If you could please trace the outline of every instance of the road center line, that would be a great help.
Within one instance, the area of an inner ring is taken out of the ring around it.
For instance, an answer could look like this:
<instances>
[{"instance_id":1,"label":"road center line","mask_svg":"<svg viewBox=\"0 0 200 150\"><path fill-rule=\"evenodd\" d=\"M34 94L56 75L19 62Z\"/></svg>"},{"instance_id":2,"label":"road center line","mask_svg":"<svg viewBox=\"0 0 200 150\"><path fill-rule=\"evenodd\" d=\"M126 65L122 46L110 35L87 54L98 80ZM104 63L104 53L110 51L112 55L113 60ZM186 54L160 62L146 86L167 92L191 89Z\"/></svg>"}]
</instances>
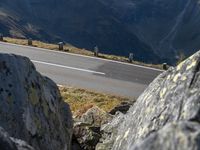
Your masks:
<instances>
[{"instance_id":1,"label":"road center line","mask_svg":"<svg viewBox=\"0 0 200 150\"><path fill-rule=\"evenodd\" d=\"M96 71L90 70L78 68L67 66L56 64L46 62L34 60L30 60L35 63L43 64L51 66L54 66L62 68L69 69L73 70L86 72L90 73L101 74L99 75L104 75L106 74L102 72L98 72Z\"/></svg>"}]
</instances>

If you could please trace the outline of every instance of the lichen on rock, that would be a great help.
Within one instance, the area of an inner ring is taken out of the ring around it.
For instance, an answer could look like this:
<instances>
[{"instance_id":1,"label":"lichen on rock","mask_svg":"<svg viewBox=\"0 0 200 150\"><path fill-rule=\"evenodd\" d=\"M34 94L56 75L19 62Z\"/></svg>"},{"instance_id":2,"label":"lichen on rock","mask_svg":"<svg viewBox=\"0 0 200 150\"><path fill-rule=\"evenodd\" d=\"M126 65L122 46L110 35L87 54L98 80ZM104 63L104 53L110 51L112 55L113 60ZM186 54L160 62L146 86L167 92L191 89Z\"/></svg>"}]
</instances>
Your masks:
<instances>
[{"instance_id":1,"label":"lichen on rock","mask_svg":"<svg viewBox=\"0 0 200 150\"><path fill-rule=\"evenodd\" d=\"M171 150L192 150L199 149L200 133L200 124L196 122L186 121L182 121L178 122L173 122L168 124L158 131L153 133L143 140L139 141L130 148L130 150L164 150L162 149Z\"/></svg>"},{"instance_id":2,"label":"lichen on rock","mask_svg":"<svg viewBox=\"0 0 200 150\"><path fill-rule=\"evenodd\" d=\"M34 150L34 148L27 144L25 141L11 137L9 135L1 126L0 128L0 149L3 150Z\"/></svg>"},{"instance_id":3,"label":"lichen on rock","mask_svg":"<svg viewBox=\"0 0 200 150\"><path fill-rule=\"evenodd\" d=\"M44 149L53 150L57 149L62 150L70 150L71 146L71 142L73 129L72 117L70 109L68 105L62 101L57 85L53 81L37 72L33 64L28 58L20 56L9 54L0 54L0 111L0 125L14 138L21 139L28 142L32 146L37 150L42 150Z\"/></svg>"},{"instance_id":4,"label":"lichen on rock","mask_svg":"<svg viewBox=\"0 0 200 150\"><path fill-rule=\"evenodd\" d=\"M187 150L187 146L183 147L178 141L173 141L174 136L173 133L175 126L170 126L170 136L164 136L165 133L161 134L162 131L169 128L168 124L173 123L177 124L178 127L182 126L181 121L185 121L196 122L196 123L200 122L200 55L200 51L199 51L176 67L174 68L172 67L167 71L158 76L149 86L137 100L134 104L129 110L127 114L122 117L119 124L115 129L116 132L111 132L110 140L105 138L97 145L96 150L108 150L108 148L114 150L124 150L149 149L153 149L147 144L155 146L159 140L151 143L152 138L148 138L153 134L160 137L164 138L163 143L160 143L160 149L168 149L164 142L172 144L169 149L180 149ZM200 148L200 144L196 144L200 141L200 139L198 138L190 140L198 140L198 142L188 140L189 135L186 135L185 142L189 142L198 149ZM114 118L108 125L111 129L115 126L114 122L118 118ZM191 130L193 127L193 123L187 123L187 127L189 128L191 124ZM184 127L182 132L186 134L190 134ZM194 129L199 133L199 127ZM110 145L106 147L105 145L110 141ZM143 139L145 144L137 144L142 143ZM101 130L106 134L107 131ZM104 146L107 149L103 149ZM141 149L140 145L143 146Z\"/></svg>"},{"instance_id":5,"label":"lichen on rock","mask_svg":"<svg viewBox=\"0 0 200 150\"><path fill-rule=\"evenodd\" d=\"M93 107L89 109L84 113L80 116L76 116L74 119L75 123L74 124L74 137L77 141L82 149L85 150L94 150L96 145L101 137L100 128L100 126L106 123L112 119L112 116L103 110L96 106L93 106Z\"/></svg>"}]
</instances>

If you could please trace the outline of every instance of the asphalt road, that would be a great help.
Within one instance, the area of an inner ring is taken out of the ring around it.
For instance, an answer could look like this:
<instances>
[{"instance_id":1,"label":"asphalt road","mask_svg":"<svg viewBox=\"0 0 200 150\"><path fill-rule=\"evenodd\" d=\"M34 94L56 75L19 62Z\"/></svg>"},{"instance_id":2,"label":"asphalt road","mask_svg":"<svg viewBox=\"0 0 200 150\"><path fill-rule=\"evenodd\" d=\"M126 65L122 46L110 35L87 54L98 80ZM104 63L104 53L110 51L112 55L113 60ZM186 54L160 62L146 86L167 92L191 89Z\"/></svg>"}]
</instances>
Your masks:
<instances>
[{"instance_id":1,"label":"asphalt road","mask_svg":"<svg viewBox=\"0 0 200 150\"><path fill-rule=\"evenodd\" d=\"M161 70L154 69L146 67L112 61L96 58L74 54L70 54L61 52L52 51L44 49L25 46L21 46L13 44L4 43L0 42L0 53L11 53L26 56L32 60L36 67L39 72L55 81L57 84L89 89L90 90L108 93L117 95L121 96L132 97L137 97L143 92L150 82L152 82L154 78L162 72Z\"/></svg>"}]
</instances>

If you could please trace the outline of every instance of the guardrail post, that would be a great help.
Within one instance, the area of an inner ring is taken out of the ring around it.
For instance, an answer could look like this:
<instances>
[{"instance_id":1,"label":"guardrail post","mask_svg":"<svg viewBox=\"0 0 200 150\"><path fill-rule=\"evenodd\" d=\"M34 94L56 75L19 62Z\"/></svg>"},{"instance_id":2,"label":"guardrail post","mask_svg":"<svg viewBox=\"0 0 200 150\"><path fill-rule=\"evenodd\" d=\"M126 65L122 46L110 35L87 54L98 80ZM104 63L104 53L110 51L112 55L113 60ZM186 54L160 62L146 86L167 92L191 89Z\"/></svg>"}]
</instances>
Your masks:
<instances>
[{"instance_id":1,"label":"guardrail post","mask_svg":"<svg viewBox=\"0 0 200 150\"><path fill-rule=\"evenodd\" d=\"M32 39L30 37L28 40L28 45L31 46L32 46Z\"/></svg>"},{"instance_id":2,"label":"guardrail post","mask_svg":"<svg viewBox=\"0 0 200 150\"><path fill-rule=\"evenodd\" d=\"M64 43L63 42L59 42L58 44L59 48L59 50L63 50L64 48Z\"/></svg>"},{"instance_id":3,"label":"guardrail post","mask_svg":"<svg viewBox=\"0 0 200 150\"><path fill-rule=\"evenodd\" d=\"M163 69L166 70L167 70L167 63L163 63Z\"/></svg>"},{"instance_id":4,"label":"guardrail post","mask_svg":"<svg viewBox=\"0 0 200 150\"><path fill-rule=\"evenodd\" d=\"M99 51L98 47L96 45L94 48L94 56L98 57Z\"/></svg>"},{"instance_id":5,"label":"guardrail post","mask_svg":"<svg viewBox=\"0 0 200 150\"><path fill-rule=\"evenodd\" d=\"M0 41L3 41L3 34L0 34Z\"/></svg>"},{"instance_id":6,"label":"guardrail post","mask_svg":"<svg viewBox=\"0 0 200 150\"><path fill-rule=\"evenodd\" d=\"M130 53L129 56L129 62L132 63L133 61L133 53Z\"/></svg>"}]
</instances>

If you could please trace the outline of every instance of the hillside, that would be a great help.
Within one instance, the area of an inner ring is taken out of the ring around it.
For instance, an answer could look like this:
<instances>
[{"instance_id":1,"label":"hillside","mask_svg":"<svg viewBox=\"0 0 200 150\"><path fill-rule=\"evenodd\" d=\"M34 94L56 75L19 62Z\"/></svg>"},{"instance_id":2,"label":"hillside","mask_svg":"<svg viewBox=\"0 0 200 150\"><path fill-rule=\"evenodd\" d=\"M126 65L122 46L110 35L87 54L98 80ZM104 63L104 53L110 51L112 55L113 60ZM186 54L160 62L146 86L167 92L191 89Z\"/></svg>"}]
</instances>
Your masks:
<instances>
[{"instance_id":1,"label":"hillside","mask_svg":"<svg viewBox=\"0 0 200 150\"><path fill-rule=\"evenodd\" d=\"M73 0L48 0L50 1L42 0L0 0L0 31L8 36L21 37L30 37L45 41L56 42L62 40L75 46L92 50L95 45L99 46L100 50L104 53L127 56L129 52L133 52L135 55L135 59L142 61L155 63L167 61L170 63L174 63L178 57L179 53L183 53L187 56L193 53L200 48L200 29L198 26L200 22L200 15L199 0L177 0L173 1L163 0L155 0L151 1L145 0L126 0L122 1L112 0L87 0L83 1Z\"/></svg>"}]
</instances>

